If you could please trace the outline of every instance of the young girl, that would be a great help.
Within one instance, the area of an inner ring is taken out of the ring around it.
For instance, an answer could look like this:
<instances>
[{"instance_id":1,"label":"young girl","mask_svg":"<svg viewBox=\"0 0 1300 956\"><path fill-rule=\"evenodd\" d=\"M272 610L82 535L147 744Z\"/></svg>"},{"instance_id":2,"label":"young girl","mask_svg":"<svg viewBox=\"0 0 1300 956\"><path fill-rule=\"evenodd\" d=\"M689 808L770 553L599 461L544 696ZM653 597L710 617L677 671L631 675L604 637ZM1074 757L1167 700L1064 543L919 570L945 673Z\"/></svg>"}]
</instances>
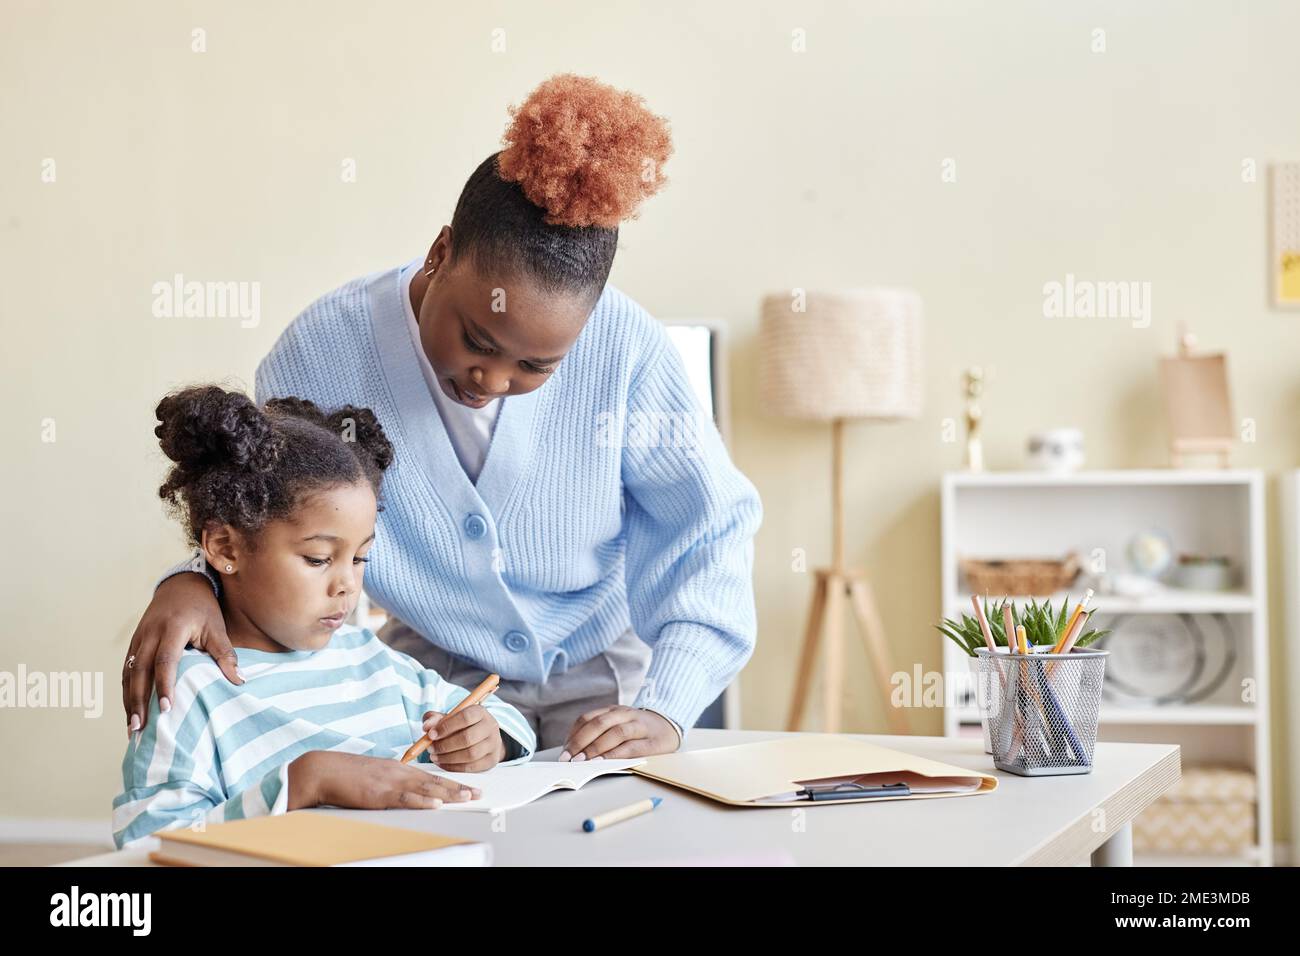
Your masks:
<instances>
[{"instance_id":1,"label":"young girl","mask_svg":"<svg viewBox=\"0 0 1300 956\"><path fill-rule=\"evenodd\" d=\"M327 415L306 399L276 399L261 409L244 395L209 386L186 389L163 399L156 410L161 448L174 464L159 492L185 523L204 560L222 575L221 610L245 683L233 686L206 652L183 651L173 696L163 704L153 696L147 728L134 735L123 762L124 791L114 800L114 840L119 847L159 830L325 805L364 809L441 807L443 801L473 799L479 792L395 759L428 729L435 743L419 760L464 773L527 760L536 748L535 735L520 712L494 695L448 718L442 716L470 693L381 642L371 631L342 624L355 606L375 532L380 484L394 451L371 410L346 406Z\"/></svg>"}]
</instances>

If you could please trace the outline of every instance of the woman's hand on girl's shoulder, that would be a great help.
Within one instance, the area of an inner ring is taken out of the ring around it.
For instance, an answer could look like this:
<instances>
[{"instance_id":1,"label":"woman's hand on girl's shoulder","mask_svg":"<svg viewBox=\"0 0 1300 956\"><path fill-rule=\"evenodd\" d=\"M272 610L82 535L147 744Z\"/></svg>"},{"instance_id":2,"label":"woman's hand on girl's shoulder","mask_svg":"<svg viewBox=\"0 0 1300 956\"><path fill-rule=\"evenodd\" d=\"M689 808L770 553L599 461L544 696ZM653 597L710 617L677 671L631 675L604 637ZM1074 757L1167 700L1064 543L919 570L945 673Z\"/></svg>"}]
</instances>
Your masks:
<instances>
[{"instance_id":1,"label":"woman's hand on girl's shoulder","mask_svg":"<svg viewBox=\"0 0 1300 956\"><path fill-rule=\"evenodd\" d=\"M220 606L206 577L199 573L186 571L174 575L160 584L133 634L122 672L123 703L127 718L128 735L143 728L147 722L151 694L156 689L162 712L170 710L179 660L187 645L199 648L212 656L228 680L237 685L244 683L238 672L236 654L228 639Z\"/></svg>"}]
</instances>

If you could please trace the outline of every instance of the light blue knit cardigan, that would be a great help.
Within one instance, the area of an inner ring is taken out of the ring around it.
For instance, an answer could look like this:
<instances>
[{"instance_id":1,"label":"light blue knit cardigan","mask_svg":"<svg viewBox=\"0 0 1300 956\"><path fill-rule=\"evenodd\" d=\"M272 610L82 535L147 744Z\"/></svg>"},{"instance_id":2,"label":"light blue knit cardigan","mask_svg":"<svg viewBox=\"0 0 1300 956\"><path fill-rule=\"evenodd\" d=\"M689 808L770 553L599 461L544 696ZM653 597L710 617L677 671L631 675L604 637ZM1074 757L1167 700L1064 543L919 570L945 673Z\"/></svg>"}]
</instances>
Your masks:
<instances>
[{"instance_id":1,"label":"light blue knit cardigan","mask_svg":"<svg viewBox=\"0 0 1300 956\"><path fill-rule=\"evenodd\" d=\"M421 371L400 296L399 267L349 282L314 302L288 326L256 371L255 400L298 395L329 409L348 403L373 408L395 448L395 460L385 474L376 539L366 573L366 590L383 606L434 643L504 677L537 682L601 653L630 627L653 648L651 666L634 705L662 712L687 730L751 657L757 636L752 582L753 540L763 514L757 491L731 461L714 424L701 409L665 328L629 297L607 283L581 335L547 382L529 394L504 398L491 445L476 485L459 463Z\"/></svg>"}]
</instances>

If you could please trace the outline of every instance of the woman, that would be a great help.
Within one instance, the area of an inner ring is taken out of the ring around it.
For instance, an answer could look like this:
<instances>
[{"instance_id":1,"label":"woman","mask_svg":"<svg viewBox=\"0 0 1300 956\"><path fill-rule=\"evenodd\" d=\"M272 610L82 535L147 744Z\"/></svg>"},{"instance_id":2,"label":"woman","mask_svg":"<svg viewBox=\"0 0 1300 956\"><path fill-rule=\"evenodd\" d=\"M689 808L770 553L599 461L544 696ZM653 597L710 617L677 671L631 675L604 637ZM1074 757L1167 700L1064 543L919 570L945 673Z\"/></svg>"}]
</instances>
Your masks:
<instances>
[{"instance_id":1,"label":"woman","mask_svg":"<svg viewBox=\"0 0 1300 956\"><path fill-rule=\"evenodd\" d=\"M323 406L364 405L373 408L395 446L367 580L369 594L394 616L379 636L452 682L472 687L490 671L502 675L498 696L526 714L543 748L564 744L561 760L631 757L674 751L702 711L742 668L754 650L753 537L762 517L755 488L731 463L715 427L704 416L663 326L607 281L617 244L618 224L665 183L660 170L673 149L667 126L634 95L565 73L545 82L513 113L502 151L487 158L469 178L452 216L424 257L351 282L317 300L292 322L256 370L256 400L295 395ZM160 584L133 637L122 677L130 732L141 728L155 681L162 710L169 708L177 660L187 644L207 650L234 684L241 681L213 591L228 571L181 565Z\"/></svg>"}]
</instances>

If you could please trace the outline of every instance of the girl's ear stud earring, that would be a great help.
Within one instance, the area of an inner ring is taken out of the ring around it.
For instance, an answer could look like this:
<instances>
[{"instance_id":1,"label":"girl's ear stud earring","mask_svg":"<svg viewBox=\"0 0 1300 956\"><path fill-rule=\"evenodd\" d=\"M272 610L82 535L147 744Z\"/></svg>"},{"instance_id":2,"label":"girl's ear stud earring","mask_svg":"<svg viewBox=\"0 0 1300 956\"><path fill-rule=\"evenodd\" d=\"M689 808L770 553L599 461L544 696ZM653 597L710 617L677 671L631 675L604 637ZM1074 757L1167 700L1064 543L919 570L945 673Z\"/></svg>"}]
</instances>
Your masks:
<instances>
[{"instance_id":1,"label":"girl's ear stud earring","mask_svg":"<svg viewBox=\"0 0 1300 956\"><path fill-rule=\"evenodd\" d=\"M228 563L225 567L226 572L232 572L233 570L233 565L229 564Z\"/></svg>"}]
</instances>

